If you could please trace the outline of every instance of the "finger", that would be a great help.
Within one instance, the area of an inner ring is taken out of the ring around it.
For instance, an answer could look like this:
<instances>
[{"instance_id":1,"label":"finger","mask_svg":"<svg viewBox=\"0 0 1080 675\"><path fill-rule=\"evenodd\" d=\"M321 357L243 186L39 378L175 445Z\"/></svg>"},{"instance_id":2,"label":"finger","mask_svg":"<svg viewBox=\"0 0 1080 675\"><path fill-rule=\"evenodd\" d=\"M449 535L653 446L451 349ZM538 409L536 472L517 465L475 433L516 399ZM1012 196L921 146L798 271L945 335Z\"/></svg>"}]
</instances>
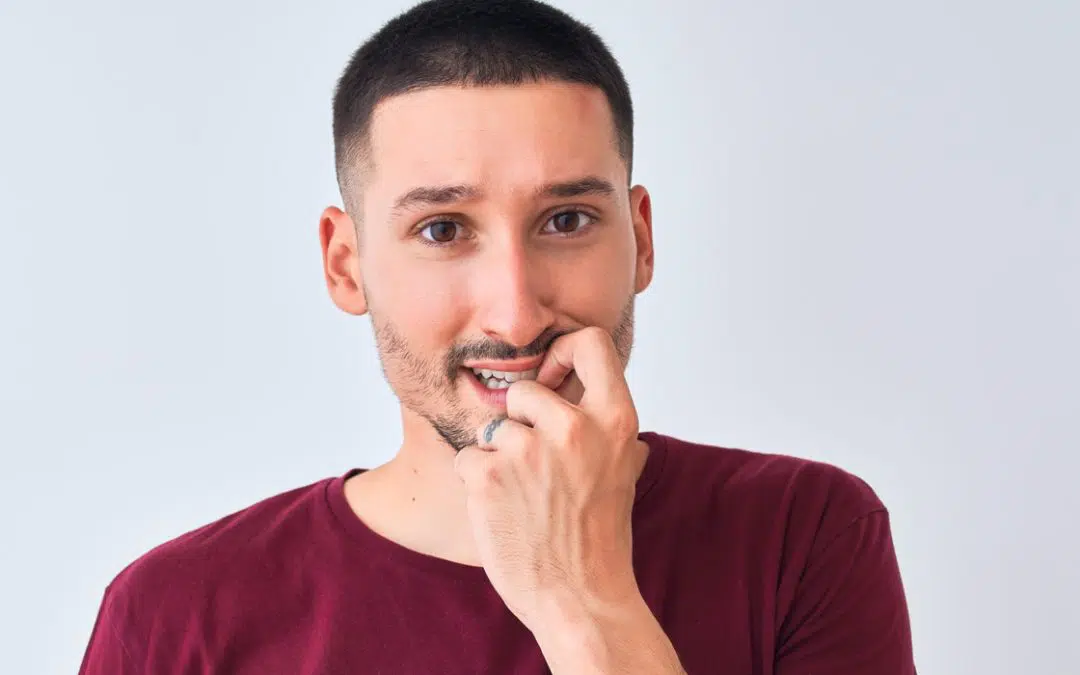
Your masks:
<instances>
[{"instance_id":1,"label":"finger","mask_svg":"<svg viewBox=\"0 0 1080 675\"><path fill-rule=\"evenodd\" d=\"M623 373L623 367L610 336L600 328L590 327L563 336L555 340L549 348L545 359L538 371L537 382L554 390L573 370L585 389L580 404L585 409L595 409L615 405L631 403L630 394Z\"/></svg>"},{"instance_id":2,"label":"finger","mask_svg":"<svg viewBox=\"0 0 1080 675\"><path fill-rule=\"evenodd\" d=\"M535 428L542 426L545 421L550 421L564 416L572 407L570 402L548 387L534 380L520 380L511 384L507 390L506 399L507 414L511 420Z\"/></svg>"},{"instance_id":3,"label":"finger","mask_svg":"<svg viewBox=\"0 0 1080 675\"><path fill-rule=\"evenodd\" d=\"M494 419L487 423L477 431L477 447L484 451L491 452L519 446L524 443L531 430L521 422L504 417Z\"/></svg>"},{"instance_id":4,"label":"finger","mask_svg":"<svg viewBox=\"0 0 1080 675\"><path fill-rule=\"evenodd\" d=\"M498 482L498 468L495 462L494 452L474 446L466 446L456 454L454 462L455 470L469 490L485 482Z\"/></svg>"},{"instance_id":5,"label":"finger","mask_svg":"<svg viewBox=\"0 0 1080 675\"><path fill-rule=\"evenodd\" d=\"M529 434L534 433L532 429L516 421L506 418L496 418L477 430L477 441L475 445L465 447L455 456L455 469L469 490L483 491L501 483L506 466L520 456L530 444Z\"/></svg>"}]
</instances>

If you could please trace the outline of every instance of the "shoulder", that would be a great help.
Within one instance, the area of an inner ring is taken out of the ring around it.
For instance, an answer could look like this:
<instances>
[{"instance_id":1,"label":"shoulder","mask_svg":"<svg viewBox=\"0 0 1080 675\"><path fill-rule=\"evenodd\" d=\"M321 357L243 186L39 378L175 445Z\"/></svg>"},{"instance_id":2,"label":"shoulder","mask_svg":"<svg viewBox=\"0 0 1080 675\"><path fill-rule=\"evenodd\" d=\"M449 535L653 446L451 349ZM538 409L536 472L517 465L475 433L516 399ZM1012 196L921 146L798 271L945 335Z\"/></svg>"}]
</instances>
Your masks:
<instances>
[{"instance_id":1,"label":"shoulder","mask_svg":"<svg viewBox=\"0 0 1080 675\"><path fill-rule=\"evenodd\" d=\"M871 486L860 477L836 465L790 455L695 443L655 433L653 438L664 447L663 471L656 488L666 495L665 503L689 516L704 514L721 519L729 525L738 523L757 532L778 531L791 538L805 533L814 537L814 549L828 544L828 540L859 520L872 514L885 511L885 506Z\"/></svg>"},{"instance_id":2,"label":"shoulder","mask_svg":"<svg viewBox=\"0 0 1080 675\"><path fill-rule=\"evenodd\" d=\"M272 496L178 536L149 550L124 567L106 588L102 609L120 634L141 640L167 620L173 627L178 622L190 621L194 624L218 601L220 593L229 593L254 574L263 577L274 574L273 566L280 565L281 557L267 554L292 546L300 547L324 509L325 488L331 477Z\"/></svg>"},{"instance_id":3,"label":"shoulder","mask_svg":"<svg viewBox=\"0 0 1080 675\"><path fill-rule=\"evenodd\" d=\"M914 673L908 612L885 506L867 481L836 465L792 456L692 443L668 437L656 438L665 449L662 474L651 493L659 493L650 511L658 515L655 528L684 532L682 539L694 554L689 556L704 580L723 575L747 589L747 607L767 607L767 638L773 646L777 673Z\"/></svg>"}]
</instances>

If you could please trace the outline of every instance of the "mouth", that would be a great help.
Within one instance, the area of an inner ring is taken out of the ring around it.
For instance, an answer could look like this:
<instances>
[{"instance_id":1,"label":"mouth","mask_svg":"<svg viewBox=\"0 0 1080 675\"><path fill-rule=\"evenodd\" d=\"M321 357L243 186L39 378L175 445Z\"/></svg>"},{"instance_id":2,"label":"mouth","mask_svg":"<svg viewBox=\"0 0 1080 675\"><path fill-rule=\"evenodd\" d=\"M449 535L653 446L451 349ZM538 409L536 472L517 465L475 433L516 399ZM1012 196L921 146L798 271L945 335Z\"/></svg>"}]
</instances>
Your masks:
<instances>
[{"instance_id":1,"label":"mouth","mask_svg":"<svg viewBox=\"0 0 1080 675\"><path fill-rule=\"evenodd\" d=\"M526 370L510 371L506 371L483 368L466 368L477 380L486 389L493 390L506 389L514 382L521 380L535 380L538 372L537 368Z\"/></svg>"}]
</instances>

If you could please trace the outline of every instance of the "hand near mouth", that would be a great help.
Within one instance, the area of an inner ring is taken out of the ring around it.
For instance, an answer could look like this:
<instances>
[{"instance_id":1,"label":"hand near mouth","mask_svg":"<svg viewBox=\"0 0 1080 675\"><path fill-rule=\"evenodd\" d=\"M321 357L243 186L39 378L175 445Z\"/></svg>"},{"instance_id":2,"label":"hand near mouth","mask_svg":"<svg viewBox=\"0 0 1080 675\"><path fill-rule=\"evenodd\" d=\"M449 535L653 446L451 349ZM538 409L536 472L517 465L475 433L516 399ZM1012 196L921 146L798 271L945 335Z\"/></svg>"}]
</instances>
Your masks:
<instances>
[{"instance_id":1,"label":"hand near mouth","mask_svg":"<svg viewBox=\"0 0 1080 675\"><path fill-rule=\"evenodd\" d=\"M550 663L561 656L566 634L619 623L624 633L631 618L639 628L653 618L638 589L632 565L631 514L636 487L649 449L638 437L638 418L623 372L623 366L609 334L599 328L586 328L554 340L534 380L513 381L506 393L507 419L494 420L478 431L478 445L465 448L456 456L456 468L466 486L468 511L481 560L489 579L510 610L533 632Z\"/></svg>"}]
</instances>

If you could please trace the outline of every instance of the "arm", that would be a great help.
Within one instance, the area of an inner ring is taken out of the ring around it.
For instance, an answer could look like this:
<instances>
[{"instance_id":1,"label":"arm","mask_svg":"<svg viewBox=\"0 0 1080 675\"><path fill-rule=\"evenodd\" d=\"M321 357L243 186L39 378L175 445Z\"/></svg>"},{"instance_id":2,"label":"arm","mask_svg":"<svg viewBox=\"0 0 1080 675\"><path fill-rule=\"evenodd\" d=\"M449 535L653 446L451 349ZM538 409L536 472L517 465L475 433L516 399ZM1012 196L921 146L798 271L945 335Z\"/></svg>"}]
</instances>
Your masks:
<instances>
[{"instance_id":1,"label":"arm","mask_svg":"<svg viewBox=\"0 0 1080 675\"><path fill-rule=\"evenodd\" d=\"M804 675L811 672L832 675L916 675L908 611L886 511L881 509L860 517L831 540L808 562L779 631L775 665L775 675ZM607 611L588 609L580 602L563 602L534 634L553 673L634 674L638 673L685 675L673 646L641 597Z\"/></svg>"},{"instance_id":2,"label":"arm","mask_svg":"<svg viewBox=\"0 0 1080 675\"><path fill-rule=\"evenodd\" d=\"M135 667L119 634L115 628L110 608L111 603L107 592L99 610L78 675L135 675L139 672Z\"/></svg>"},{"instance_id":3,"label":"arm","mask_svg":"<svg viewBox=\"0 0 1080 675\"><path fill-rule=\"evenodd\" d=\"M859 518L844 529L810 558L778 634L775 675L801 675L805 673L900 675L915 675L909 615L886 510L878 509Z\"/></svg>"},{"instance_id":4,"label":"arm","mask_svg":"<svg viewBox=\"0 0 1080 675\"><path fill-rule=\"evenodd\" d=\"M553 610L551 619L543 623L543 628L533 633L553 674L620 675L686 675L674 647L644 600L639 595L630 602L605 610L584 608L581 603L570 601Z\"/></svg>"}]
</instances>

